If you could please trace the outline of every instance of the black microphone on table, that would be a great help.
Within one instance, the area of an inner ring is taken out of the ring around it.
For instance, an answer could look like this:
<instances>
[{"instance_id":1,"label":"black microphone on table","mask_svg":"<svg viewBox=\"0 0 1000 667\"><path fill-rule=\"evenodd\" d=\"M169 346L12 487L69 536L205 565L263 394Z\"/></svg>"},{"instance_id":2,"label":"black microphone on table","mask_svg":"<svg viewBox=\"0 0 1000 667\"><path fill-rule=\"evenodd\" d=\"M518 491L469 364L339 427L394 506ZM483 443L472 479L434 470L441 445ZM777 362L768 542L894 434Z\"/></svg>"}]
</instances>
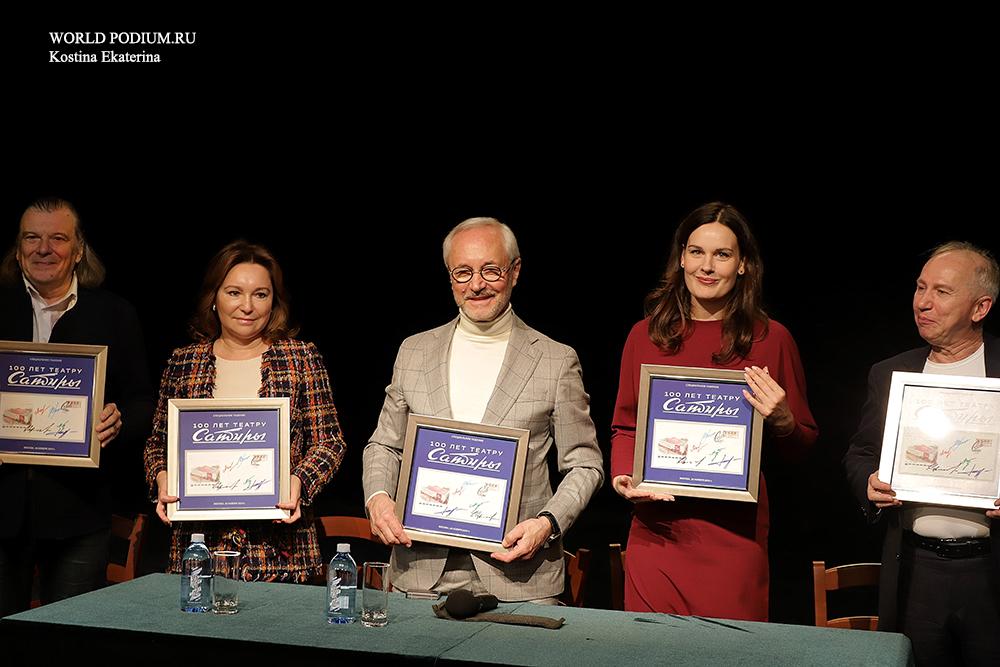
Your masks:
<instances>
[{"instance_id":1,"label":"black microphone on table","mask_svg":"<svg viewBox=\"0 0 1000 667\"><path fill-rule=\"evenodd\" d=\"M457 590L448 594L444 606L450 616L456 619L464 619L485 611L496 609L498 605L498 597L491 595L475 595L467 590Z\"/></svg>"},{"instance_id":2,"label":"black microphone on table","mask_svg":"<svg viewBox=\"0 0 1000 667\"><path fill-rule=\"evenodd\" d=\"M433 605L432 609L437 617L461 621L476 621L529 626L553 629L558 629L564 624L565 618L556 619L542 616L530 615L519 615L503 613L482 613L498 608L498 599L492 595L475 595L467 590L457 590L447 595L445 602Z\"/></svg>"}]
</instances>

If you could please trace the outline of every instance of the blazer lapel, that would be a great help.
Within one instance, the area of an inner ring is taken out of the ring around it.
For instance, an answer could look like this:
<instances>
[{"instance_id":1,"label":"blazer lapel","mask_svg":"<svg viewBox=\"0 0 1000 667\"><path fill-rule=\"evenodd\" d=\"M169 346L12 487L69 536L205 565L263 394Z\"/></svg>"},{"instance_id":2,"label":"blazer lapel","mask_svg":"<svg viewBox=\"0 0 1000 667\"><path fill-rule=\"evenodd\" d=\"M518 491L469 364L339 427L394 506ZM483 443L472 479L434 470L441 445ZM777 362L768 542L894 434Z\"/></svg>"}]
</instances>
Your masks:
<instances>
[{"instance_id":1,"label":"blazer lapel","mask_svg":"<svg viewBox=\"0 0 1000 667\"><path fill-rule=\"evenodd\" d=\"M450 406L448 368L451 343L455 327L458 322L457 318L448 325L437 330L434 341L427 350L424 359L428 396L432 416L451 419L452 415Z\"/></svg>"},{"instance_id":2,"label":"blazer lapel","mask_svg":"<svg viewBox=\"0 0 1000 667\"><path fill-rule=\"evenodd\" d=\"M487 406L483 419L484 424L499 425L513 406L526 384L533 374L541 356L541 352L533 346L539 337L515 315L513 327L496 385Z\"/></svg>"},{"instance_id":3,"label":"blazer lapel","mask_svg":"<svg viewBox=\"0 0 1000 667\"><path fill-rule=\"evenodd\" d=\"M923 372L924 366L930 352L929 346L910 351L904 361L905 368L897 369L907 372L914 372L918 373Z\"/></svg>"}]
</instances>

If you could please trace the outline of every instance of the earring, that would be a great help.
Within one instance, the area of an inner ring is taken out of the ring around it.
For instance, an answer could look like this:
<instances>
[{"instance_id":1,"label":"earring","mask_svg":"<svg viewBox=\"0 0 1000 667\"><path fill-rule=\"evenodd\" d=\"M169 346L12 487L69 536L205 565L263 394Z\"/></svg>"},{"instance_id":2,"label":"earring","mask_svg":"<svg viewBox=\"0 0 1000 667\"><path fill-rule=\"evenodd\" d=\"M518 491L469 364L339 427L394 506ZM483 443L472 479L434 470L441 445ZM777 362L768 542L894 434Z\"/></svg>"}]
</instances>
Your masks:
<instances>
[{"instance_id":1,"label":"earring","mask_svg":"<svg viewBox=\"0 0 1000 667\"><path fill-rule=\"evenodd\" d=\"M738 270L738 274L741 275L743 275L745 271L742 268Z\"/></svg>"},{"instance_id":2,"label":"earring","mask_svg":"<svg viewBox=\"0 0 1000 667\"><path fill-rule=\"evenodd\" d=\"M214 304L213 303L211 309L214 313L216 310L216 305Z\"/></svg>"}]
</instances>

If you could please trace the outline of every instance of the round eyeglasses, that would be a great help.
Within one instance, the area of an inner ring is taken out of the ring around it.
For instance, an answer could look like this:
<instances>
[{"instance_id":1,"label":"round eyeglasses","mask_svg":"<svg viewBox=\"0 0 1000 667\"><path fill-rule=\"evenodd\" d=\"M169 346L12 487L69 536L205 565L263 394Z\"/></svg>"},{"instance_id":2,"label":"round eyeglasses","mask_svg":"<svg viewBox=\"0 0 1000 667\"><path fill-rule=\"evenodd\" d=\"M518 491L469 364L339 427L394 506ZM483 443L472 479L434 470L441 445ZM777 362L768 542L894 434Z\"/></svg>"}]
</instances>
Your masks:
<instances>
[{"instance_id":1,"label":"round eyeglasses","mask_svg":"<svg viewBox=\"0 0 1000 667\"><path fill-rule=\"evenodd\" d=\"M459 267L450 271L450 275L455 282L461 284L468 283L478 273L485 282L492 283L500 280L514 265L518 260L516 259L506 267L502 267L495 265L487 265L483 267L478 271L474 271L468 267Z\"/></svg>"}]
</instances>

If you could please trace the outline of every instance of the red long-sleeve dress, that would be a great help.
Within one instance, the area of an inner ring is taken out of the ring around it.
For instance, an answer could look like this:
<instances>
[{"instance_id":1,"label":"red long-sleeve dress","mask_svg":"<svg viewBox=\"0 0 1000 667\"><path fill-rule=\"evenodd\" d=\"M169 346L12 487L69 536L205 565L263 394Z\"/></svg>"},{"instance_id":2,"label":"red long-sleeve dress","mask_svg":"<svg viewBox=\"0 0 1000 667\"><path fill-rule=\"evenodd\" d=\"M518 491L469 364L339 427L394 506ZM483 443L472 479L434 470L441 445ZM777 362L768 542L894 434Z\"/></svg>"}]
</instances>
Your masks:
<instances>
[{"instance_id":1,"label":"red long-sleeve dress","mask_svg":"<svg viewBox=\"0 0 1000 667\"><path fill-rule=\"evenodd\" d=\"M636 503L627 546L625 608L632 611L650 611L757 621L767 621L769 584L767 546L769 521L767 490L762 476L757 503L679 497L673 502ZM785 327L772 319L765 337L760 325L748 358L720 366L712 362L712 354L721 349L722 321L695 321L693 332L676 354L666 355L649 340L647 319L638 322L629 333L622 356L619 389L612 426L612 476L632 475L640 369L641 363L696 367L742 369L747 366L768 367L770 374L784 390L797 426L790 435L780 438L771 436L765 426L763 456L801 457L819 434L808 405L804 373L795 341Z\"/></svg>"}]
</instances>

